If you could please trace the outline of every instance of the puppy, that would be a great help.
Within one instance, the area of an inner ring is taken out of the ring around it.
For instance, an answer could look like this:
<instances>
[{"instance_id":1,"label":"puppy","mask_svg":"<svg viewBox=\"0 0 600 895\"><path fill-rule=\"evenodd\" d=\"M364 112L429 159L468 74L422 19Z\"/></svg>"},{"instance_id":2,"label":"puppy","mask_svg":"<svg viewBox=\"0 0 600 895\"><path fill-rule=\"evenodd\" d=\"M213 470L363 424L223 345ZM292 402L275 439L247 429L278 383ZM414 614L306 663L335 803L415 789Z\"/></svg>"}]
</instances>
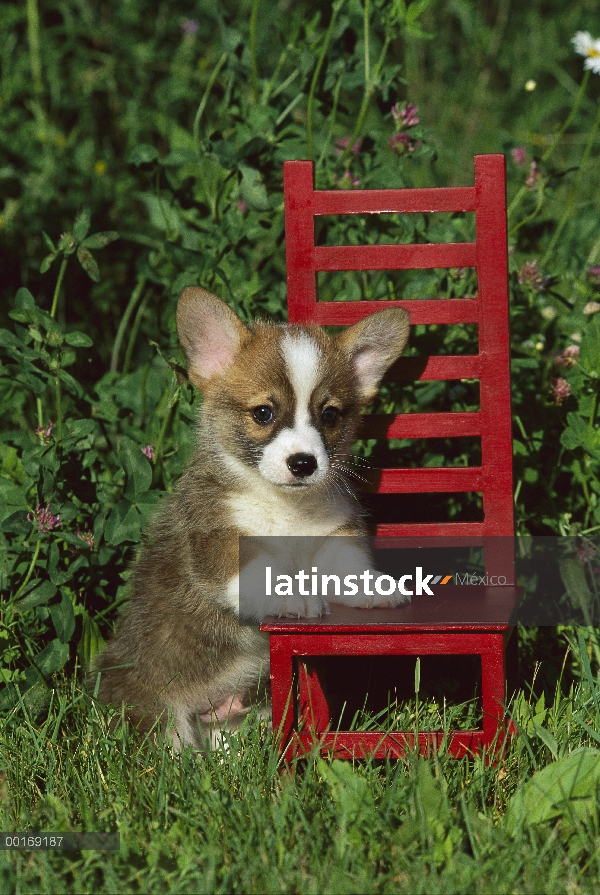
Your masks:
<instances>
[{"instance_id":1,"label":"puppy","mask_svg":"<svg viewBox=\"0 0 600 895\"><path fill-rule=\"evenodd\" d=\"M169 714L175 749L188 743L202 748L217 724L235 727L254 700L264 699L268 690L269 647L267 634L238 622L239 537L365 535L360 510L344 478L344 462L358 429L360 409L372 398L385 371L403 351L409 333L408 313L398 308L383 309L333 337L319 328L259 323L247 328L226 304L202 288L189 287L180 296L177 311L178 334L187 358L190 378L205 396L199 418L197 445L190 464L151 527L133 571L131 598L116 634L95 665L101 676L99 695L104 702L128 705L128 719L145 731L159 718L164 729ZM317 615L328 610L324 601L316 604L261 607L276 614ZM390 605L390 597L362 596L342 600L353 605ZM368 568L366 551L354 564Z\"/></svg>"}]
</instances>

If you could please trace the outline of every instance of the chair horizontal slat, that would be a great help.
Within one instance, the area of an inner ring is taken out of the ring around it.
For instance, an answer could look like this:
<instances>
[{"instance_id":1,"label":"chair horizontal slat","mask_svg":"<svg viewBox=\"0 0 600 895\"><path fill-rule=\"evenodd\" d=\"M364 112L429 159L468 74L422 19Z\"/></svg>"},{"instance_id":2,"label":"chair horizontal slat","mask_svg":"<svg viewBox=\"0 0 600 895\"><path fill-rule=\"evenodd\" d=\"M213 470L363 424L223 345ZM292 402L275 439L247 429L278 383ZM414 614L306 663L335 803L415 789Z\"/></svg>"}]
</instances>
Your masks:
<instances>
[{"instance_id":1,"label":"chair horizontal slat","mask_svg":"<svg viewBox=\"0 0 600 895\"><path fill-rule=\"evenodd\" d=\"M314 268L318 271L381 270L477 267L477 249L475 243L437 243L435 244L407 244L354 246L318 246L314 248Z\"/></svg>"},{"instance_id":2,"label":"chair horizontal slat","mask_svg":"<svg viewBox=\"0 0 600 895\"><path fill-rule=\"evenodd\" d=\"M409 357L400 357L387 372L383 381L392 382L412 382L420 379L424 381L461 379L478 379L480 374L480 359L478 355L447 355L449 356Z\"/></svg>"},{"instance_id":3,"label":"chair horizontal slat","mask_svg":"<svg viewBox=\"0 0 600 895\"><path fill-rule=\"evenodd\" d=\"M406 213L465 212L476 211L476 199L474 187L457 187L455 188L441 188L332 191L325 190L314 191L314 215L334 215L360 213Z\"/></svg>"},{"instance_id":4,"label":"chair horizontal slat","mask_svg":"<svg viewBox=\"0 0 600 895\"><path fill-rule=\"evenodd\" d=\"M486 543L486 537L482 534L473 534L473 526L479 526L479 530L485 524L481 522L465 522L461 523L447 522L439 523L381 523L380 527L384 528L389 527L401 529L405 532L409 528L411 533L400 536L381 534L374 538L372 547L375 551L394 549L423 548L432 549L446 547L484 547ZM462 526L467 526L469 533L465 535L456 534L455 530ZM429 530L433 528L442 528L442 533L436 535ZM415 533L411 532L414 527Z\"/></svg>"},{"instance_id":5,"label":"chair horizontal slat","mask_svg":"<svg viewBox=\"0 0 600 895\"><path fill-rule=\"evenodd\" d=\"M446 413L371 414L363 416L363 424L360 434L360 438L413 438L475 436L481 434L481 421L479 412L451 412Z\"/></svg>"},{"instance_id":6,"label":"chair horizontal slat","mask_svg":"<svg viewBox=\"0 0 600 895\"><path fill-rule=\"evenodd\" d=\"M448 541L447 546L453 546L451 536L469 538L482 538L486 531L484 522L444 522L442 523L381 523L376 526L375 531L376 538L433 538L440 537ZM399 546L395 542L389 546ZM428 543L424 544L420 546L430 546Z\"/></svg>"},{"instance_id":7,"label":"chair horizontal slat","mask_svg":"<svg viewBox=\"0 0 600 895\"><path fill-rule=\"evenodd\" d=\"M408 311L411 325L426 324L478 323L480 309L479 302L475 299L418 299L401 301L388 301L316 302L312 323L320 325L350 325L359 321L369 314L392 307L402 307Z\"/></svg>"},{"instance_id":8,"label":"chair horizontal slat","mask_svg":"<svg viewBox=\"0 0 600 895\"><path fill-rule=\"evenodd\" d=\"M318 743L320 751L330 759L364 759L367 755L372 759L397 759L406 757L415 751L415 733L408 731L386 733L378 732L356 732L336 731L335 733L319 734ZM418 732L416 736L420 752L424 755L436 754L443 749L453 756L460 757L478 752L483 746L491 742L489 735L482 730L461 730L448 733L442 731ZM314 754L316 738L313 734L301 733L296 735L293 749L300 754L309 755Z\"/></svg>"},{"instance_id":9,"label":"chair horizontal slat","mask_svg":"<svg viewBox=\"0 0 600 895\"><path fill-rule=\"evenodd\" d=\"M369 483L374 482L376 492L381 494L392 493L430 493L453 492L477 492L482 490L483 482L482 467L427 467L425 468L391 468L380 470L365 470L365 478ZM371 490L367 485L363 490Z\"/></svg>"}]
</instances>

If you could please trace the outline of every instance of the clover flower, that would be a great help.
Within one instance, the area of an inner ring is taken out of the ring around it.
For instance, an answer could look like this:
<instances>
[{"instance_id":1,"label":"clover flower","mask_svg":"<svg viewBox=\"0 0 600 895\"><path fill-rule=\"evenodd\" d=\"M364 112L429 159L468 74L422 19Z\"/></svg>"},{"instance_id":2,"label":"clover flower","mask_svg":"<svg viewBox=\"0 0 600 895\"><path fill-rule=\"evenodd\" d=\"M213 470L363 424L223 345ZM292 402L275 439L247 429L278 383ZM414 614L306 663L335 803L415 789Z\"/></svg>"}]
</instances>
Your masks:
<instances>
[{"instance_id":1,"label":"clover flower","mask_svg":"<svg viewBox=\"0 0 600 895\"><path fill-rule=\"evenodd\" d=\"M577 364L577 359L579 356L579 345L568 345L565 349L562 354L564 367L573 367Z\"/></svg>"},{"instance_id":2,"label":"clover flower","mask_svg":"<svg viewBox=\"0 0 600 895\"><path fill-rule=\"evenodd\" d=\"M527 158L527 152L525 146L519 146L521 147L516 147L511 150L511 156L514 163L518 165L522 165L526 164Z\"/></svg>"},{"instance_id":3,"label":"clover flower","mask_svg":"<svg viewBox=\"0 0 600 895\"><path fill-rule=\"evenodd\" d=\"M530 165L530 169L525 181L525 186L530 190L534 188L542 177L542 173L536 161L532 161Z\"/></svg>"},{"instance_id":4,"label":"clover flower","mask_svg":"<svg viewBox=\"0 0 600 895\"><path fill-rule=\"evenodd\" d=\"M584 539L582 545L577 551L577 556L580 560L585 561L589 561L595 559L597 551L595 546L590 540Z\"/></svg>"},{"instance_id":5,"label":"clover flower","mask_svg":"<svg viewBox=\"0 0 600 895\"><path fill-rule=\"evenodd\" d=\"M185 18L181 20L180 26L182 33L190 35L194 35L198 32L199 28L199 22L194 19Z\"/></svg>"},{"instance_id":6,"label":"clover flower","mask_svg":"<svg viewBox=\"0 0 600 895\"><path fill-rule=\"evenodd\" d=\"M588 274L596 284L600 285L600 265L596 265L588 268Z\"/></svg>"},{"instance_id":7,"label":"clover flower","mask_svg":"<svg viewBox=\"0 0 600 895\"><path fill-rule=\"evenodd\" d=\"M577 358L579 357L580 349L579 345L568 345L561 354L556 355L554 358L554 362L556 366L569 368L575 366L577 363Z\"/></svg>"},{"instance_id":8,"label":"clover flower","mask_svg":"<svg viewBox=\"0 0 600 895\"><path fill-rule=\"evenodd\" d=\"M336 155L341 155L343 151L349 147L350 143L350 137L345 137L338 139L335 143L336 148L335 151ZM355 156L359 154L362 144L362 139L357 139L350 149L351 154Z\"/></svg>"},{"instance_id":9,"label":"clover flower","mask_svg":"<svg viewBox=\"0 0 600 895\"><path fill-rule=\"evenodd\" d=\"M552 396L555 404L559 406L571 393L571 385L563 378L559 378L555 379L551 379L550 385L552 390Z\"/></svg>"},{"instance_id":10,"label":"clover flower","mask_svg":"<svg viewBox=\"0 0 600 895\"><path fill-rule=\"evenodd\" d=\"M422 145L422 140L416 140L406 132L406 130L417 126L420 122L418 107L411 103L407 103L401 110L399 103L396 103L391 109L391 113L392 117L397 124L398 131L389 137L388 144L389 148L397 154L406 153L412 153L418 147Z\"/></svg>"},{"instance_id":11,"label":"clover flower","mask_svg":"<svg viewBox=\"0 0 600 895\"><path fill-rule=\"evenodd\" d=\"M411 103L407 103L405 107L401 109L399 107L399 103L396 103L391 110L392 117L399 122L402 127L410 128L420 124L419 111L418 107Z\"/></svg>"},{"instance_id":12,"label":"clover flower","mask_svg":"<svg viewBox=\"0 0 600 895\"><path fill-rule=\"evenodd\" d=\"M86 543L91 550L94 546L94 537L93 532L89 531L82 532L78 527L76 533L77 538Z\"/></svg>"},{"instance_id":13,"label":"clover flower","mask_svg":"<svg viewBox=\"0 0 600 895\"><path fill-rule=\"evenodd\" d=\"M43 426L38 426L35 431L35 434L41 438L44 444L50 440L51 434L53 428L53 424L52 420L49 420L49 425L45 430Z\"/></svg>"},{"instance_id":14,"label":"clover flower","mask_svg":"<svg viewBox=\"0 0 600 895\"><path fill-rule=\"evenodd\" d=\"M536 259L530 262L525 262L518 275L518 281L520 285L529 285L535 292L540 292L548 285L549 277L544 277L538 267L538 261Z\"/></svg>"},{"instance_id":15,"label":"clover flower","mask_svg":"<svg viewBox=\"0 0 600 895\"><path fill-rule=\"evenodd\" d=\"M154 451L154 447L150 444L149 444L142 448L142 452L148 460L153 461L155 456Z\"/></svg>"},{"instance_id":16,"label":"clover flower","mask_svg":"<svg viewBox=\"0 0 600 895\"><path fill-rule=\"evenodd\" d=\"M593 39L589 32L577 32L572 40L574 47L576 53L585 57L584 69L588 69L597 74L600 74L600 39Z\"/></svg>"},{"instance_id":17,"label":"clover flower","mask_svg":"<svg viewBox=\"0 0 600 895\"><path fill-rule=\"evenodd\" d=\"M60 527L62 523L59 515L52 514L50 508L51 504L49 503L44 507L39 503L32 517L29 512L26 519L36 525L40 531L45 533Z\"/></svg>"},{"instance_id":18,"label":"clover flower","mask_svg":"<svg viewBox=\"0 0 600 895\"><path fill-rule=\"evenodd\" d=\"M392 135L388 141L388 146L397 154L403 151L406 152L412 153L417 146L420 145L420 141L414 141L406 132L400 132Z\"/></svg>"}]
</instances>

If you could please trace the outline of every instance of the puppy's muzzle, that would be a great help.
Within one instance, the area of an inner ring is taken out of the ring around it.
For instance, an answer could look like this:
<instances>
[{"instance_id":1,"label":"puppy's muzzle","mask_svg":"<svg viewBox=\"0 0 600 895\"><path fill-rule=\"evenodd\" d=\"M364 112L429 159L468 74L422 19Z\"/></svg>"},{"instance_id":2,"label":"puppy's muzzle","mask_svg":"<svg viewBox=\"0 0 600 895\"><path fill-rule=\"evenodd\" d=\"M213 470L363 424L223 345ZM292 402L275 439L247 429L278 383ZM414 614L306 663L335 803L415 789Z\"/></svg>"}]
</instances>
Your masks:
<instances>
[{"instance_id":1,"label":"puppy's muzzle","mask_svg":"<svg viewBox=\"0 0 600 895\"><path fill-rule=\"evenodd\" d=\"M297 453L288 457L286 462L289 470L297 479L303 479L311 476L317 468L317 460L312 454L302 453Z\"/></svg>"}]
</instances>

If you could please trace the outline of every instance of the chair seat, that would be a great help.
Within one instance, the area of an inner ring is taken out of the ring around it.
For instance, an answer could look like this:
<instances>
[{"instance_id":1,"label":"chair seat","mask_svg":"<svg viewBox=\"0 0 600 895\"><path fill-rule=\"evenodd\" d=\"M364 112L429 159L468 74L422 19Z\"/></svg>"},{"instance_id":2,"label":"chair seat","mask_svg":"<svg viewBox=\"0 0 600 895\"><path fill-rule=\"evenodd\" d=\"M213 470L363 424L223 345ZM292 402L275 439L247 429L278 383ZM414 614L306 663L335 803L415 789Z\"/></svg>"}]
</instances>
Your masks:
<instances>
[{"instance_id":1,"label":"chair seat","mask_svg":"<svg viewBox=\"0 0 600 895\"><path fill-rule=\"evenodd\" d=\"M330 603L331 614L317 618L306 619L266 617L261 624L261 630L273 634L298 634L318 632L333 627L341 633L358 632L373 633L374 628L380 628L387 633L396 632L424 631L431 632L438 630L502 631L510 627L512 617L523 589L511 586L497 587L487 587L478 585L444 586L433 586L433 595L414 596L411 603L392 609L358 609Z\"/></svg>"}]
</instances>

